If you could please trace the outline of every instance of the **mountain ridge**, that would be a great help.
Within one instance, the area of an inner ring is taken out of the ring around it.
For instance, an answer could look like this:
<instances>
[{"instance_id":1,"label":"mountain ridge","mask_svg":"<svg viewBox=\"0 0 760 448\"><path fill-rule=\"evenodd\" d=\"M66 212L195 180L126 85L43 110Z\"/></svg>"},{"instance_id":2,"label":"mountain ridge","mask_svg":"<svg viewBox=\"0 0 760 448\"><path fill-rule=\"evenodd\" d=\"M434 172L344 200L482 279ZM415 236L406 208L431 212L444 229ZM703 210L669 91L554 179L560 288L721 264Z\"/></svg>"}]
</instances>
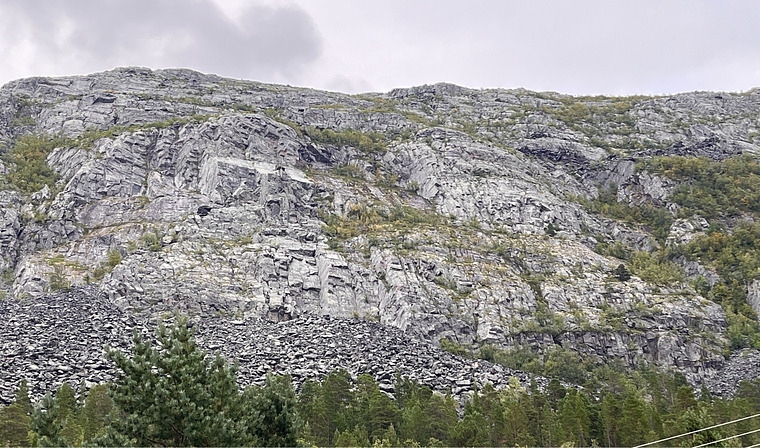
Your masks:
<instances>
[{"instance_id":1,"label":"mountain ridge","mask_svg":"<svg viewBox=\"0 0 760 448\"><path fill-rule=\"evenodd\" d=\"M736 201L736 212L714 210L679 199L685 184L693 190L696 177L678 178L670 156L721 167L744 154L752 161L760 147L760 91L737 94L702 92L653 97L579 97L519 90L469 89L448 84L395 89L385 94L349 95L224 78L186 70L123 68L88 76L15 80L0 88L0 139L5 141L0 174L4 177L0 268L6 300L28 299L91 283L111 302L138 316L150 317L180 309L193 315L236 315L284 320L312 313L377 321L431 344L454 343L475 353L487 346L506 351L526 347L542 355L561 348L601 363L620 362L632 369L641 363L680 370L694 385L714 376L726 365L726 353L753 345L757 279L748 274L743 292L734 287L718 263L691 247L719 224L731 231L754 222L755 210ZM743 296L717 303L721 285Z\"/></svg>"}]
</instances>

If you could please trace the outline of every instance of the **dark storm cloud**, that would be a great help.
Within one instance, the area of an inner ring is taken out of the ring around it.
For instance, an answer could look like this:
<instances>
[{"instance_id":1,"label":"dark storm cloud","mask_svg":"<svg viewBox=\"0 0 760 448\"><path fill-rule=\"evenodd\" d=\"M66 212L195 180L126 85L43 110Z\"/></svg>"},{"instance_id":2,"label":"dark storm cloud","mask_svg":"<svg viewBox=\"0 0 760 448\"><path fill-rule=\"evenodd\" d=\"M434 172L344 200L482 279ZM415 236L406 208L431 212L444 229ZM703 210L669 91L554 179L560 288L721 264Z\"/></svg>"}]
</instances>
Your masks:
<instances>
[{"instance_id":1,"label":"dark storm cloud","mask_svg":"<svg viewBox=\"0 0 760 448\"><path fill-rule=\"evenodd\" d=\"M7 54L26 52L34 55L29 68L57 66L63 71L74 71L108 69L118 65L145 65L153 67L185 67L232 76L255 78L289 77L296 75L321 54L321 39L309 16L302 10L293 6L272 6L252 4L235 20L230 20L211 0L72 0L68 1L10 0L0 6L5 28L2 45Z\"/></svg>"}]
</instances>

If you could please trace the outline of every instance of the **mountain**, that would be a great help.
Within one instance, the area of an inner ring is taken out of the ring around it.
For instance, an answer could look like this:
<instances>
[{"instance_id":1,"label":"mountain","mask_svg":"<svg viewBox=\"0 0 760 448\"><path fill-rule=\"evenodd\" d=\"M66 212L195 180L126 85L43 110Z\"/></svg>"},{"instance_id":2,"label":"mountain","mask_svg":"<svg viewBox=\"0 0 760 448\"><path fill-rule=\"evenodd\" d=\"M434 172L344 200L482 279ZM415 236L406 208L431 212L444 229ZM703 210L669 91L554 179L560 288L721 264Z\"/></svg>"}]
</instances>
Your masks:
<instances>
[{"instance_id":1,"label":"mountain","mask_svg":"<svg viewBox=\"0 0 760 448\"><path fill-rule=\"evenodd\" d=\"M452 385L464 393L472 378L506 385L515 371L490 362L509 357L512 368L525 368L510 353L533 359L556 355L559 359L676 369L693 384L707 383L718 395L731 393L738 377L755 379L760 373L749 368L760 344L760 223L760 165L760 89L738 94L703 92L656 97L580 97L523 90L469 89L444 83L358 96L231 79L178 69L121 68L88 76L22 79L0 88L0 177L0 308L4 317L0 332L0 396L7 401L21 376L33 375L39 391L63 380L104 381L110 377L101 346L127 344L131 330L170 318L177 311L193 316L206 347L250 362L249 383L269 369L292 373L297 381L342 366L390 381L397 370L442 389ZM483 358L473 362L437 348ZM360 367L367 346L377 353Z\"/></svg>"}]
</instances>

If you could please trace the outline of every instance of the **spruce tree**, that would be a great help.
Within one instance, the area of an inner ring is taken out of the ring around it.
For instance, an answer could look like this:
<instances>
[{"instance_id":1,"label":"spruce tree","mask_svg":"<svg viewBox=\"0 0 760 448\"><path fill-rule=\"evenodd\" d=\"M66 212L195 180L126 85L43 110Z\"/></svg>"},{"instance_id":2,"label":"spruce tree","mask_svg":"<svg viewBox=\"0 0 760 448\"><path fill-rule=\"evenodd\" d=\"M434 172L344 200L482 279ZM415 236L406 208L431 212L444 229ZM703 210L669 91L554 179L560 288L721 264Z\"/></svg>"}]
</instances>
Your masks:
<instances>
[{"instance_id":1,"label":"spruce tree","mask_svg":"<svg viewBox=\"0 0 760 448\"><path fill-rule=\"evenodd\" d=\"M369 400L369 426L368 430L371 440L384 439L391 440L389 429L398 425L399 410L390 398L384 393L377 388L372 394Z\"/></svg>"},{"instance_id":2,"label":"spruce tree","mask_svg":"<svg viewBox=\"0 0 760 448\"><path fill-rule=\"evenodd\" d=\"M75 392L72 386L65 381L56 391L55 397L59 410L58 418L63 425L60 434L66 439L68 444L75 446L81 445L84 440L84 432L81 425L80 418L80 409Z\"/></svg>"},{"instance_id":3,"label":"spruce tree","mask_svg":"<svg viewBox=\"0 0 760 448\"><path fill-rule=\"evenodd\" d=\"M10 405L0 408L0 446L25 446L29 445L29 432L30 416L24 413L22 406L15 403Z\"/></svg>"}]
</instances>

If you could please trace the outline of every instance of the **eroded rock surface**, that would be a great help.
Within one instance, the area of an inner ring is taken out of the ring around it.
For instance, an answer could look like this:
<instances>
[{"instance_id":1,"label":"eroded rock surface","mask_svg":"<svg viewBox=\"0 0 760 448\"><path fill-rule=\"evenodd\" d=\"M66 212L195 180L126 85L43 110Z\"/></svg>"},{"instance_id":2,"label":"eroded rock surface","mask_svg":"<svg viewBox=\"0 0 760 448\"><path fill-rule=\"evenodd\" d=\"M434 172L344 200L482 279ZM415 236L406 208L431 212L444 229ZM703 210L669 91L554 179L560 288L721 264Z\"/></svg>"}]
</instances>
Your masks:
<instances>
[{"instance_id":1,"label":"eroded rock surface","mask_svg":"<svg viewBox=\"0 0 760 448\"><path fill-rule=\"evenodd\" d=\"M655 98L585 99L521 90L474 90L443 84L358 96L227 79L184 70L124 68L88 76L18 80L0 88L0 136L8 151L17 137L33 133L59 136L61 142L47 154L47 163L60 177L56 184L25 195L10 188L0 193L0 291L13 299L2 305L9 322L21 329L26 310L55 289L88 285L94 308L104 306L118 318L111 324L117 341L134 325L177 310L214 325L214 335L234 334L239 324L210 316L237 315L251 329L263 318L294 319L275 328L294 333L319 325L338 325L335 334L361 327L408 337L422 348L445 339L473 349L489 344L504 350L526 345L542 353L561 345L605 363L616 359L633 368L643 362L680 370L694 383L721 370L725 362L727 318L720 306L705 299L688 283L660 286L614 274L621 260L593 252L599 244L621 243L633 250L652 251L664 244L683 244L707 229L701 217L676 221L666 238L656 239L647 229L591 214L579 202L616 187L617 200L632 206L652 204L677 213L677 205L667 202L675 183L640 168L637 159L660 154L699 155L719 161L732 155L759 151L755 117L760 108L760 90L739 94L694 93ZM262 369L297 369L286 355L270 359L251 358L251 379ZM35 377L47 388L60 378L57 367L45 368L46 351L29 358L44 372ZM104 320L84 329L98 347L75 353L82 360L95 355L104 341ZM689 280L701 276L714 285L716 274L698 263L682 261ZM313 367L305 371L324 373L316 360L327 354L309 345ZM4 359L14 363L28 355L16 343ZM447 379L436 381L427 369L420 377L440 388ZM81 379L103 380L106 374L85 374ZM233 341L212 342L224 351ZM21 366L14 373L4 381L16 382ZM351 320L320 320L322 315Z\"/></svg>"}]
</instances>

